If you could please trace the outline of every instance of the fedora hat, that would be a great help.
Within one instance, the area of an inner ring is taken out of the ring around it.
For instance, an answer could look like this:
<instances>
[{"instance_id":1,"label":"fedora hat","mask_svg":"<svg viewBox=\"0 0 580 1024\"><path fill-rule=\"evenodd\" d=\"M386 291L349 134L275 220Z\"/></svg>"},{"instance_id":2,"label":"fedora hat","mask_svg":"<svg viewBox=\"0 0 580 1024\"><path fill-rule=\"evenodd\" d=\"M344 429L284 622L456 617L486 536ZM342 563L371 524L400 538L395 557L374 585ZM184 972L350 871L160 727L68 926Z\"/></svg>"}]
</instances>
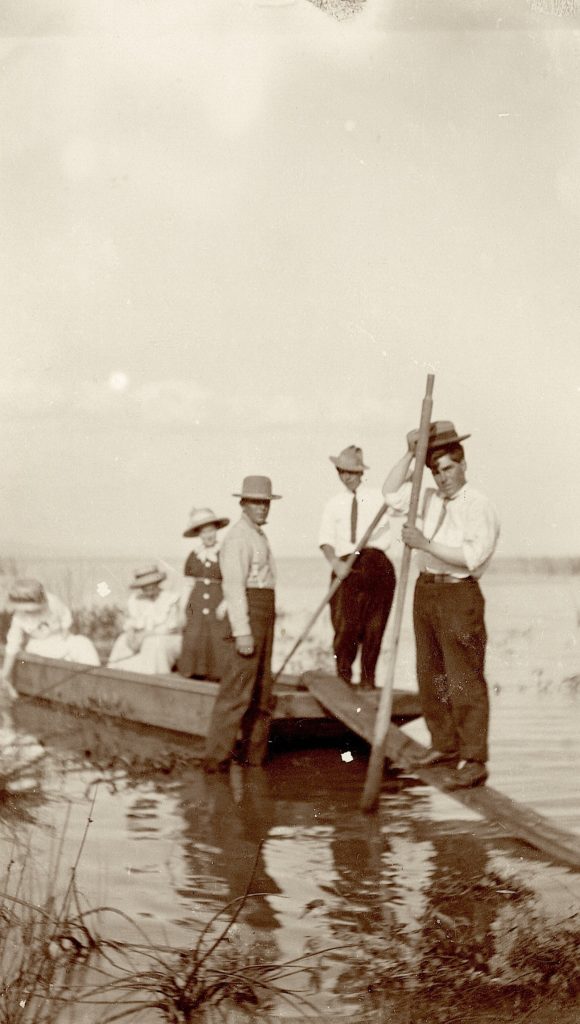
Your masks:
<instances>
[{"instance_id":1,"label":"fedora hat","mask_svg":"<svg viewBox=\"0 0 580 1024\"><path fill-rule=\"evenodd\" d=\"M192 508L190 512L190 519L187 528L182 535L185 537L193 537L197 536L202 528L207 525L215 525L216 529L221 529L229 524L230 519L226 517L218 517L210 508Z\"/></svg>"},{"instance_id":2,"label":"fedora hat","mask_svg":"<svg viewBox=\"0 0 580 1024\"><path fill-rule=\"evenodd\" d=\"M14 581L9 590L8 597L8 608L13 611L35 611L47 604L47 597L43 586L38 580L31 578L19 578Z\"/></svg>"},{"instance_id":3,"label":"fedora hat","mask_svg":"<svg viewBox=\"0 0 580 1024\"><path fill-rule=\"evenodd\" d=\"M364 464L362 449L354 445L350 445L341 451L338 456L329 456L330 460L336 467L339 470L361 473L369 467Z\"/></svg>"},{"instance_id":4,"label":"fedora hat","mask_svg":"<svg viewBox=\"0 0 580 1024\"><path fill-rule=\"evenodd\" d=\"M151 566L135 571L133 582L129 585L131 589L137 589L154 584L163 582L167 577L166 573L159 570L157 566Z\"/></svg>"},{"instance_id":5,"label":"fedora hat","mask_svg":"<svg viewBox=\"0 0 580 1024\"><path fill-rule=\"evenodd\" d=\"M241 493L234 493L233 496L252 500L273 500L280 499L282 496L272 493L272 485L269 477L256 475L246 476L243 480Z\"/></svg>"},{"instance_id":6,"label":"fedora hat","mask_svg":"<svg viewBox=\"0 0 580 1024\"><path fill-rule=\"evenodd\" d=\"M470 434L462 435L458 435L452 421L434 421L429 427L428 451L430 452L439 448L448 447L460 443L471 436ZM419 435L419 431L415 429L409 432L407 438L410 446L417 443Z\"/></svg>"}]
</instances>

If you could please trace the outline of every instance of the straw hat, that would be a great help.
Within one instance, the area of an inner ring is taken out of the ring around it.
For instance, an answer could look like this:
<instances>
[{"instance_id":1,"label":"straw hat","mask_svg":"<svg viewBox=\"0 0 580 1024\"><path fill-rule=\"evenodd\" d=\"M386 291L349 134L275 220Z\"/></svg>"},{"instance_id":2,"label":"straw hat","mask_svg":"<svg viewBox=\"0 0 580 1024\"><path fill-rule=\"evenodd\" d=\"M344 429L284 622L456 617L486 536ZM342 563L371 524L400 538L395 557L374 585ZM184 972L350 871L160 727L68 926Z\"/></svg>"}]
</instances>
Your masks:
<instances>
[{"instance_id":1,"label":"straw hat","mask_svg":"<svg viewBox=\"0 0 580 1024\"><path fill-rule=\"evenodd\" d=\"M243 481L241 493L234 493L233 496L252 500L266 500L268 501L280 499L282 496L272 493L272 485L269 477L253 475L255 476L246 476Z\"/></svg>"},{"instance_id":2,"label":"straw hat","mask_svg":"<svg viewBox=\"0 0 580 1024\"><path fill-rule=\"evenodd\" d=\"M354 445L350 445L341 451L337 457L329 456L331 462L335 465L337 469L350 472L359 472L361 473L369 467L364 464L362 449Z\"/></svg>"},{"instance_id":3,"label":"straw hat","mask_svg":"<svg viewBox=\"0 0 580 1024\"><path fill-rule=\"evenodd\" d=\"M229 524L230 519L226 517L218 517L210 508L192 508L190 512L190 520L187 528L182 535L185 537L193 537L197 536L202 528L207 525L215 525L216 529L221 529Z\"/></svg>"},{"instance_id":4,"label":"straw hat","mask_svg":"<svg viewBox=\"0 0 580 1024\"><path fill-rule=\"evenodd\" d=\"M428 451L430 452L438 448L447 447L460 443L471 436L470 434L464 435L458 435L452 421L434 421L430 426L429 430ZM419 430L413 430L406 436L410 445L416 444L418 440Z\"/></svg>"},{"instance_id":5,"label":"straw hat","mask_svg":"<svg viewBox=\"0 0 580 1024\"><path fill-rule=\"evenodd\" d=\"M47 597L43 586L38 580L31 578L21 578L15 580L10 588L8 596L8 606L9 610L18 611L35 611L47 604Z\"/></svg>"},{"instance_id":6,"label":"straw hat","mask_svg":"<svg viewBox=\"0 0 580 1024\"><path fill-rule=\"evenodd\" d=\"M166 573L162 572L155 566L150 566L143 569L134 571L134 581L129 585L131 589L137 589L154 584L163 582L167 577Z\"/></svg>"}]
</instances>

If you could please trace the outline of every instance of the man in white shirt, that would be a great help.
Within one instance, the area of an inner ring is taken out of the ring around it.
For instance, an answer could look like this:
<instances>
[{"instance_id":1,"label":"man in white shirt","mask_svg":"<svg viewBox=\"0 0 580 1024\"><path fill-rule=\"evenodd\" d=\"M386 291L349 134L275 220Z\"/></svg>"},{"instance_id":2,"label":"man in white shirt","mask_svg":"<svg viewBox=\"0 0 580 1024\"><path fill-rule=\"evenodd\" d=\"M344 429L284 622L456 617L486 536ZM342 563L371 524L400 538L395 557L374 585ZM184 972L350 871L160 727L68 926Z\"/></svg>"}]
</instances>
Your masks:
<instances>
[{"instance_id":1,"label":"man in white shirt","mask_svg":"<svg viewBox=\"0 0 580 1024\"><path fill-rule=\"evenodd\" d=\"M423 502L422 529L406 524L401 532L403 541L418 552L420 571L414 594L414 619L418 683L424 717L432 738L432 748L416 766L427 767L445 765L455 768L463 761L453 785L465 788L482 784L487 778L489 703L484 668L487 635L484 620L484 601L478 581L491 560L499 537L498 515L490 500L467 483L465 455L461 442L471 435L459 436L449 420L431 423L427 460L437 488L427 491ZM384 486L385 499L401 512L408 510L411 485L408 478L416 446L417 431L408 434L408 451L390 473Z\"/></svg>"},{"instance_id":2,"label":"man in white shirt","mask_svg":"<svg viewBox=\"0 0 580 1024\"><path fill-rule=\"evenodd\" d=\"M362 478L366 469L361 448L351 445L330 460L336 467L343 489L327 502L323 512L319 535L319 545L332 570L331 582L337 578L343 581L329 603L334 633L333 646L338 676L352 686L352 669L359 647L361 652L361 688L374 688L376 666L393 599L396 580L394 568L386 554L391 542L391 534L386 514L358 556L350 572L345 567L345 562L354 551L384 502L381 490L363 485Z\"/></svg>"}]
</instances>

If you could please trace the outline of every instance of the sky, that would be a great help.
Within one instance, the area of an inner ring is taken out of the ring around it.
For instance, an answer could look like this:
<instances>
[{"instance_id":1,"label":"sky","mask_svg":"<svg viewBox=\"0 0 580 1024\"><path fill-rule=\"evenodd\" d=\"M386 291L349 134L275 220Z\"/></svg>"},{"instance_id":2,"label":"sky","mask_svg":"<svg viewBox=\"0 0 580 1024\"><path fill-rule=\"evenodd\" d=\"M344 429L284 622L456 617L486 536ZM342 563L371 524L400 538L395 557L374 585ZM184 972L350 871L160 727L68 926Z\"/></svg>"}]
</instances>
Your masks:
<instances>
[{"instance_id":1,"label":"sky","mask_svg":"<svg viewBox=\"0 0 580 1024\"><path fill-rule=\"evenodd\" d=\"M182 534L193 506L234 517L243 476L266 473L284 499L273 504L267 532L278 555L316 555L321 506L339 487L330 458L350 443L363 447L369 484L379 485L404 448L405 432L418 425L427 374L435 374L433 418L450 420L465 434L469 481L491 496L502 518L501 555L578 555L580 396L580 15L553 12L553 0L365 0L356 16L341 19L305 0L3 0L0 16L0 171L1 453L3 481L0 551L168 556L185 550Z\"/></svg>"}]
</instances>

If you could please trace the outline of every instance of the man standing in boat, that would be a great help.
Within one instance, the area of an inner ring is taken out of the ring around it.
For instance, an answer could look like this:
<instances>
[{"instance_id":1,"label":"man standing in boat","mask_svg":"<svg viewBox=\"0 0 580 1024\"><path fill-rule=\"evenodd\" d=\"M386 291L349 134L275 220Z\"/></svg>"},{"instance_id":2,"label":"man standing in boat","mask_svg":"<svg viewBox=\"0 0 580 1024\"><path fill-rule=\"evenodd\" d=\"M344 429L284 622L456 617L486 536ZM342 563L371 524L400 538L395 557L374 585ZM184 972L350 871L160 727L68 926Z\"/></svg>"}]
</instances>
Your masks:
<instances>
[{"instance_id":1,"label":"man standing in boat","mask_svg":"<svg viewBox=\"0 0 580 1024\"><path fill-rule=\"evenodd\" d=\"M361 483L366 467L361 448L351 445L329 460L335 465L343 489L328 501L324 509L319 534L319 545L332 570L331 582L337 578L343 581L329 603L334 634L333 644L337 673L346 682L352 686L352 669L359 647L361 652L361 688L374 688L376 666L393 599L396 580L394 568L386 553L392 538L387 515L379 524L358 556L350 573L345 564L384 503L381 491Z\"/></svg>"},{"instance_id":2,"label":"man standing in boat","mask_svg":"<svg viewBox=\"0 0 580 1024\"><path fill-rule=\"evenodd\" d=\"M490 500L467 483L465 454L461 442L471 435L459 436L450 420L431 423L426 463L432 474L437 488L427 490L423 499L422 529L406 524L402 530L402 541L419 553L419 574L415 589L413 610L418 684L424 717L432 738L432 748L415 766L420 767L448 766L454 769L462 762L454 782L456 788L468 788L482 784L487 779L489 703L484 667L487 636L484 620L484 601L478 581L489 564L499 538L499 523L496 511ZM401 512L408 511L411 487L409 476L417 441L417 430L407 436L408 451L389 474L384 486L385 500Z\"/></svg>"},{"instance_id":3,"label":"man standing in boat","mask_svg":"<svg viewBox=\"0 0 580 1024\"><path fill-rule=\"evenodd\" d=\"M260 765L266 758L272 707L272 679L271 666L275 613L275 566L269 543L262 529L268 517L271 501L281 497L272 493L271 479L264 476L247 476L238 495L242 512L240 519L226 534L219 556L223 591L232 633L231 649L214 707L206 744L204 770L209 773L227 770L234 755L237 735L241 729L241 746L235 758L245 764Z\"/></svg>"}]
</instances>

